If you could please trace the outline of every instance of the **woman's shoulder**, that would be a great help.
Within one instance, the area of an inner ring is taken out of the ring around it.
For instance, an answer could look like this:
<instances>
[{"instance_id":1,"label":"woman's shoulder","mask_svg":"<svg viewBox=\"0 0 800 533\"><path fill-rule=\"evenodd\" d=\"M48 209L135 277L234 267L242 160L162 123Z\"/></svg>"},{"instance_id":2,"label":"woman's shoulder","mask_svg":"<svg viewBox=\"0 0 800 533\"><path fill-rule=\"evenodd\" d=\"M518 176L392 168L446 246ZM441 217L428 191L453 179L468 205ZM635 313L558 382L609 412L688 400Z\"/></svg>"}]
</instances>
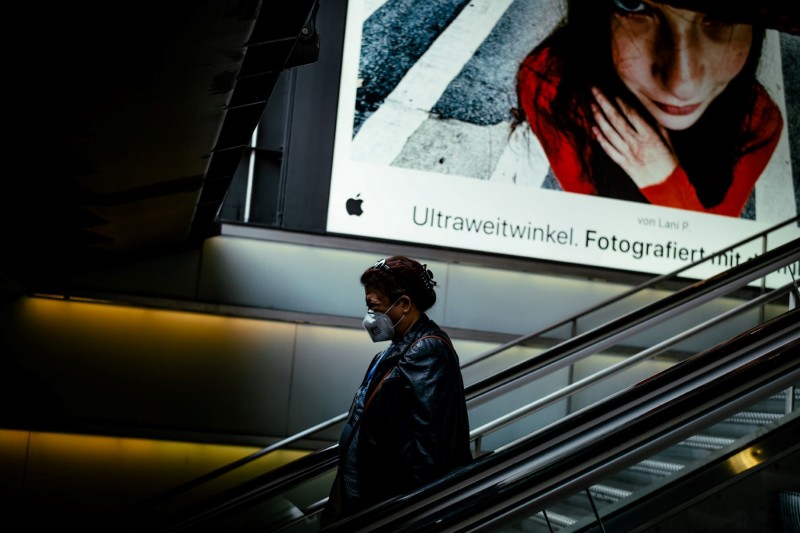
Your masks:
<instances>
[{"instance_id":1,"label":"woman's shoulder","mask_svg":"<svg viewBox=\"0 0 800 533\"><path fill-rule=\"evenodd\" d=\"M414 344L423 347L441 349L448 349L452 346L452 342L447 334L442 330L430 332L420 337Z\"/></svg>"},{"instance_id":2,"label":"woman's shoulder","mask_svg":"<svg viewBox=\"0 0 800 533\"><path fill-rule=\"evenodd\" d=\"M517 90L522 108L529 122L536 116L539 121L550 114L550 108L558 92L562 70L560 60L549 44L543 44L532 51L522 62L517 74ZM539 133L538 127L532 123L535 132Z\"/></svg>"},{"instance_id":3,"label":"woman's shoulder","mask_svg":"<svg viewBox=\"0 0 800 533\"><path fill-rule=\"evenodd\" d=\"M412 342L415 344L425 343L425 344L433 342L434 343L445 341L449 342L449 336L436 322L424 314L420 320L421 326L417 332L416 330L416 339Z\"/></svg>"},{"instance_id":4,"label":"woman's shoulder","mask_svg":"<svg viewBox=\"0 0 800 533\"><path fill-rule=\"evenodd\" d=\"M435 355L452 349L452 343L447 333L443 330L432 320L428 320L426 324L417 332L416 337L411 343L403 358L407 362L419 362Z\"/></svg>"}]
</instances>

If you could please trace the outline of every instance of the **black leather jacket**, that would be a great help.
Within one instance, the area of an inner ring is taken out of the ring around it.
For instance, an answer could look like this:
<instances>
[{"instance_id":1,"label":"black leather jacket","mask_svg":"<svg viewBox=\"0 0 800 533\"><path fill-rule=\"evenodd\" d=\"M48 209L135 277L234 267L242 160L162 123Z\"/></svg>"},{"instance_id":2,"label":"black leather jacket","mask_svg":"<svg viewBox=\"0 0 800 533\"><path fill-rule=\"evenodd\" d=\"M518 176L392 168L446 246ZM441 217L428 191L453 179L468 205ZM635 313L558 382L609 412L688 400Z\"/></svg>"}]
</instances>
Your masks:
<instances>
[{"instance_id":1,"label":"black leather jacket","mask_svg":"<svg viewBox=\"0 0 800 533\"><path fill-rule=\"evenodd\" d=\"M339 443L339 476L344 478L346 503L344 507L352 512L393 496L408 492L449 472L455 468L469 463L472 459L469 443L469 426L462 377L456 352L452 349L449 336L424 313L406 334L380 361L371 378L365 377L353 403ZM377 386L377 391L363 412L363 407ZM363 417L353 433L352 429L359 417ZM368 372L378 358L378 353L369 366Z\"/></svg>"}]
</instances>

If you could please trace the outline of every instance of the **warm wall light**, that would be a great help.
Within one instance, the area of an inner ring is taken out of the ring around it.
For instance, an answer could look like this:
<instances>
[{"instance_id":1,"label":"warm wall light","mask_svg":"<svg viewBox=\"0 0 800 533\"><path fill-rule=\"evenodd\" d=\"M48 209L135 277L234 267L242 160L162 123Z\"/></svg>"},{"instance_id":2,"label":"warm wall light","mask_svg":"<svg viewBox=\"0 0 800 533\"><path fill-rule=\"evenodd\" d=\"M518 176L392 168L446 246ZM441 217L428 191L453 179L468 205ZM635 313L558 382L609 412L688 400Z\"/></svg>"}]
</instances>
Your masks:
<instances>
[{"instance_id":1,"label":"warm wall light","mask_svg":"<svg viewBox=\"0 0 800 533\"><path fill-rule=\"evenodd\" d=\"M121 506L135 503L256 452L257 447L190 443L185 442L54 433L31 432L27 451L23 499L34 502L37 508L82 513L113 510ZM236 475L228 478L228 485L248 479L298 458L308 452L285 450L280 453L267 455L249 468L240 469ZM17 437L18 449L22 444ZM19 436L7 434L7 438Z\"/></svg>"},{"instance_id":2,"label":"warm wall light","mask_svg":"<svg viewBox=\"0 0 800 533\"><path fill-rule=\"evenodd\" d=\"M765 460L763 452L760 448L754 446L746 449L729 458L726 463L730 471L735 475L739 474L756 466Z\"/></svg>"}]
</instances>

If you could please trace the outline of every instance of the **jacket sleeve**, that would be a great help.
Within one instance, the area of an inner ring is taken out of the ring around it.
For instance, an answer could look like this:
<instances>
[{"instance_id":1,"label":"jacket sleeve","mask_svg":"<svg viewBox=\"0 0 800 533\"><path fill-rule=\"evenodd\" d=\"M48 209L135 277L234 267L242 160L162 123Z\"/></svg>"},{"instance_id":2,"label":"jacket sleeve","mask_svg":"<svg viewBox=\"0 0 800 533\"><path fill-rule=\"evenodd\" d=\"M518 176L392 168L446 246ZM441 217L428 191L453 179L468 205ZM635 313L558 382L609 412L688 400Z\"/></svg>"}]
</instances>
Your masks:
<instances>
[{"instance_id":1,"label":"jacket sleeve","mask_svg":"<svg viewBox=\"0 0 800 533\"><path fill-rule=\"evenodd\" d=\"M418 486L438 477L447 471L443 466L448 463L447 455L451 450L454 430L451 426L463 397L463 390L460 386L460 371L457 360L440 339L423 339L397 365L405 380L402 405L406 412L402 415L406 420L409 436L401 446L401 458L409 470L412 486Z\"/></svg>"}]
</instances>

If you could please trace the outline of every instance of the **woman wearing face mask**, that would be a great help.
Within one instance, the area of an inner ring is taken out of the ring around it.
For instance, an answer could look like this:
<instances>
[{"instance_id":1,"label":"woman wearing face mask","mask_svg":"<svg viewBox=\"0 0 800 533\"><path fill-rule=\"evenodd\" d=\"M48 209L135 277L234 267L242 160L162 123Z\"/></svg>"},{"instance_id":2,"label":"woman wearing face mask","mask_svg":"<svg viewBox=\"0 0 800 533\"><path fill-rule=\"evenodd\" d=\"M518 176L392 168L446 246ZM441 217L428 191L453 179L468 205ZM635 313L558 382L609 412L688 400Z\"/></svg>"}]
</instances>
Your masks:
<instances>
[{"instance_id":1,"label":"woman wearing face mask","mask_svg":"<svg viewBox=\"0 0 800 533\"><path fill-rule=\"evenodd\" d=\"M686 0L568 0L567 21L525 59L518 73L518 95L524 116L544 148L556 178L563 190L737 217L741 216L757 181L774 152L784 126L780 111L756 78L765 30L755 13L737 13L735 5L724 2L694 2ZM717 6L717 13L691 10L694 5Z\"/></svg>"},{"instance_id":2,"label":"woman wearing face mask","mask_svg":"<svg viewBox=\"0 0 800 533\"><path fill-rule=\"evenodd\" d=\"M435 281L427 266L403 256L394 256L378 262L363 273L360 280L365 290L367 312L362 324L374 342L391 340L388 347L373 358L357 391L339 441L339 468L322 521L324 526L388 498L408 492L440 477L472 460L469 444L469 427L463 384L458 357L447 334L424 313L436 302Z\"/></svg>"}]
</instances>

